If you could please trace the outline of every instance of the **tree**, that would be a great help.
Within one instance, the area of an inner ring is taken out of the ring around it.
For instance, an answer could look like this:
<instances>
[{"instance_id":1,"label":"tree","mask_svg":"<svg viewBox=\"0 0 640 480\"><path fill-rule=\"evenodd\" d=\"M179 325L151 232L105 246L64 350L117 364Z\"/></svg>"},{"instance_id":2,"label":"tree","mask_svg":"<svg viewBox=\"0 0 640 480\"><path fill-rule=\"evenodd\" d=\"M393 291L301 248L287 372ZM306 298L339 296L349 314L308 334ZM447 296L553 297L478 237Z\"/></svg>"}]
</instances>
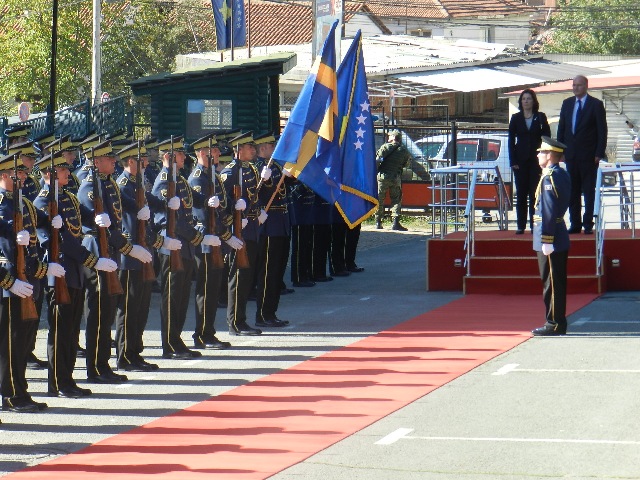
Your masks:
<instances>
[{"instance_id":1,"label":"tree","mask_svg":"<svg viewBox=\"0 0 640 480\"><path fill-rule=\"evenodd\" d=\"M640 7L637 0L558 0L558 12L553 15L551 23L553 32L544 48L544 52L636 55L640 54Z\"/></svg>"},{"instance_id":2,"label":"tree","mask_svg":"<svg viewBox=\"0 0 640 480\"><path fill-rule=\"evenodd\" d=\"M194 26L194 19L205 19L204 25L213 25L213 16L210 8L205 8L200 0L171 1L141 0L117 1L102 4L102 89L113 95L129 95L128 82L139 77L172 70L176 55L215 48L213 27L209 30ZM15 114L15 101L30 101L34 111L43 111L49 100L50 59L52 14L51 0L3 0L0 10L0 115ZM65 0L60 0L58 21L57 91L59 108L84 101L91 96L92 0L73 1L65 5Z\"/></svg>"}]
</instances>

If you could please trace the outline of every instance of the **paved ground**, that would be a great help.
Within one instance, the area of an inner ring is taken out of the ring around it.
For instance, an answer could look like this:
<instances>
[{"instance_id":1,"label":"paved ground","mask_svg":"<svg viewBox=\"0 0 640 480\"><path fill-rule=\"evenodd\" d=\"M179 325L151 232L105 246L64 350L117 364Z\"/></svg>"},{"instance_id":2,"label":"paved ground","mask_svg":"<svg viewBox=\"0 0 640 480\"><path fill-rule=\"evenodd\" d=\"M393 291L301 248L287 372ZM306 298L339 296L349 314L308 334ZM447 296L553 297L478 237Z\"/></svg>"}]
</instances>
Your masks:
<instances>
[{"instance_id":1,"label":"paved ground","mask_svg":"<svg viewBox=\"0 0 640 480\"><path fill-rule=\"evenodd\" d=\"M639 291L607 294L570 317L570 335L564 338L533 339L474 370L339 443L272 477L278 479L405 479L640 478L640 422L638 418L640 377L640 322L638 318ZM280 316L293 322L291 326L256 338L230 338L235 348L188 362L160 359L157 301L151 313L145 355L162 366L155 374L131 373L131 381L121 386L92 386L95 395L85 400L46 399L46 372L29 370L30 388L37 398L49 402L49 412L40 414L1 413L0 475L61 455L187 406L377 332L460 297L458 292L425 293L424 232L400 232L364 230L358 260L365 272L307 289L300 289L282 299ZM38 355L44 357L44 330L39 331ZM190 312L183 338L188 339L194 323ZM222 331L224 310L219 310L217 324ZM76 378L84 378L82 368L77 369Z\"/></svg>"}]
</instances>

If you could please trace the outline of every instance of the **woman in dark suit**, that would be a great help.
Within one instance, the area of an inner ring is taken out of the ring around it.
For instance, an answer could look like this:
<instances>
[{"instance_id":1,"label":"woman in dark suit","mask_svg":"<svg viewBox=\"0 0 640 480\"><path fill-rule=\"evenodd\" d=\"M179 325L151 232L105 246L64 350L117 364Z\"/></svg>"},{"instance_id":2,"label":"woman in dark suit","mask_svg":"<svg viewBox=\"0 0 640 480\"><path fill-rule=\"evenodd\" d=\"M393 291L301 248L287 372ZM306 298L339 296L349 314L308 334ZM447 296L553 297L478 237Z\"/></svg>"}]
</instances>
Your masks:
<instances>
[{"instance_id":1,"label":"woman in dark suit","mask_svg":"<svg viewBox=\"0 0 640 480\"><path fill-rule=\"evenodd\" d=\"M538 164L537 155L537 149L541 146L541 136L550 136L550 128L545 114L539 111L539 104L535 92L530 89L524 89L520 95L518 102L519 112L512 115L509 125L509 152L510 164L515 177L517 226L516 234L523 234L526 226L528 216L530 229L533 230L533 221L535 193L541 174L541 169Z\"/></svg>"}]
</instances>

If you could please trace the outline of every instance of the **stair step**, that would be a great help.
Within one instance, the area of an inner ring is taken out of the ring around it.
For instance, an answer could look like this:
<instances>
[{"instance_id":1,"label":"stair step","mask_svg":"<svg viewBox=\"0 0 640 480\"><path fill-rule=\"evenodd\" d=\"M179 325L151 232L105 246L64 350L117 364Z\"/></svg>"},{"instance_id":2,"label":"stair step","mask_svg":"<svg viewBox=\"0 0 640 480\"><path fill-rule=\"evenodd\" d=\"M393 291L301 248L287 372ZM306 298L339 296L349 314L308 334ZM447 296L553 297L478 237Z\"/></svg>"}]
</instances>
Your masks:
<instances>
[{"instance_id":1,"label":"stair step","mask_svg":"<svg viewBox=\"0 0 640 480\"><path fill-rule=\"evenodd\" d=\"M539 276L465 276L463 279L463 292L466 294L540 294L542 291L542 284ZM602 292L600 279L594 275L569 275L567 285L567 294L590 293L598 294Z\"/></svg>"},{"instance_id":2,"label":"stair step","mask_svg":"<svg viewBox=\"0 0 640 480\"><path fill-rule=\"evenodd\" d=\"M516 237L514 233L514 238L492 239L481 239L476 236L475 247L475 256L503 256L507 253L514 256L525 256L534 255L532 237L530 234L520 235ZM595 240L593 236L583 236L576 239L571 235L570 252L570 256L595 256Z\"/></svg>"},{"instance_id":3,"label":"stair step","mask_svg":"<svg viewBox=\"0 0 640 480\"><path fill-rule=\"evenodd\" d=\"M537 257L533 256L515 256L511 257L499 256L476 256L470 258L470 272L472 276L536 276L539 272L538 268ZM595 274L596 264L595 256L570 256L568 262L568 275L574 275Z\"/></svg>"}]
</instances>

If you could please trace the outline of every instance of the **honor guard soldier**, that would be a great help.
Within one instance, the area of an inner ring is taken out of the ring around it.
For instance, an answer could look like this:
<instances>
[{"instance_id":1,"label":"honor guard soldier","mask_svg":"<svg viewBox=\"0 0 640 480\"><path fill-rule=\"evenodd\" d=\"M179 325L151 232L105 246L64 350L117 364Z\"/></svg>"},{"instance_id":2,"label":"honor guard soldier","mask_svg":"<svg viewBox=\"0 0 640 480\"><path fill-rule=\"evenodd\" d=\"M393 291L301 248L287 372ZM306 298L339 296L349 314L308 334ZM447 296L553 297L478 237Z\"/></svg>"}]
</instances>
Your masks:
<instances>
[{"instance_id":1,"label":"honor guard soldier","mask_svg":"<svg viewBox=\"0 0 640 480\"><path fill-rule=\"evenodd\" d=\"M44 263L39 260L36 228L46 222L45 214L39 215L33 204L21 196L20 183L26 176L25 172L17 169L22 167L19 159L20 155L17 151L14 155L0 158L0 218L6 221L13 221L15 236L7 235L0 237L0 264L6 268L13 277L18 278L23 277L22 282L12 286L5 282L3 294L0 303L0 324L1 338L0 349L2 403L3 410L22 412L35 412L45 409L48 405L33 401L27 391L26 370L26 357L29 352L29 340L39 321L34 300L41 294L39 290L40 282L47 274L57 277L65 276L65 269L57 262ZM60 228L62 224L61 218L57 215L50 224L54 228ZM25 282L31 285L33 289L31 294L20 288Z\"/></svg>"},{"instance_id":2,"label":"honor guard soldier","mask_svg":"<svg viewBox=\"0 0 640 480\"><path fill-rule=\"evenodd\" d=\"M129 371L152 371L158 369L158 365L147 362L140 355L143 343L142 338L149 311L152 283L155 279L155 272L151 264L146 265L134 258L122 254L120 265L119 277L125 293L120 296L116 316L116 344L118 369ZM164 237L152 231L147 222L150 218L150 208L147 204L147 198L154 210L164 209L164 202L151 194L147 194L144 188L144 168L147 161L145 148L140 140L121 149L118 154L124 170L117 180L122 202L122 226L124 234L130 242L139 244L156 249L162 247L171 250L180 250L182 245L179 240ZM144 238L139 238L144 233Z\"/></svg>"},{"instance_id":3,"label":"honor guard soldier","mask_svg":"<svg viewBox=\"0 0 640 480\"><path fill-rule=\"evenodd\" d=\"M158 140L152 137L145 140L144 144L148 160L148 165L145 169L144 176L145 174L145 185L148 191L150 192L157 176L161 168L161 162L159 159L157 146L158 144Z\"/></svg>"},{"instance_id":4,"label":"honor guard soldier","mask_svg":"<svg viewBox=\"0 0 640 480\"><path fill-rule=\"evenodd\" d=\"M97 134L92 134L82 139L78 144L79 149L83 152L89 152L91 148L96 146L102 142L101 137ZM74 174L79 181L81 183L89 174L93 165L93 160L84 155L84 161L81 167L80 167L74 171Z\"/></svg>"},{"instance_id":5,"label":"honor guard soldier","mask_svg":"<svg viewBox=\"0 0 640 480\"><path fill-rule=\"evenodd\" d=\"M256 271L257 276L256 313L256 327L285 327L289 322L278 318L276 314L282 290L283 278L288 260L291 230L288 209L287 186L284 180L292 175L275 162L268 163L275 148L276 138L270 133L254 137L257 151L257 157L256 166L258 170L269 169L271 174L269 182L270 186L264 184L259 191L260 205L269 205L268 215L263 224L259 241L259 259ZM263 209L264 215L268 214Z\"/></svg>"},{"instance_id":6,"label":"honor guard soldier","mask_svg":"<svg viewBox=\"0 0 640 480\"><path fill-rule=\"evenodd\" d=\"M231 248L241 248L242 242L231 234L233 218L228 209L228 199L216 170L219 160L220 151L214 134L209 134L195 141L192 145L196 155L196 164L188 180L193 191L209 199L206 206L192 209L197 223L197 228L204 234L208 233L215 234ZM224 264L221 249L202 245L196 248L196 280L195 293L196 307L195 311L196 319L193 337L195 349L225 349L231 346L230 342L221 341L216 337L215 320L222 281L227 279L224 275Z\"/></svg>"},{"instance_id":7,"label":"honor guard soldier","mask_svg":"<svg viewBox=\"0 0 640 480\"><path fill-rule=\"evenodd\" d=\"M93 162L93 171L82 181L78 194L79 202L93 212L95 217L83 224L84 239L82 244L96 256L116 258L117 253L130 256L144 263L151 262L152 256L146 249L139 245L132 245L122 233L122 206L120 192L112 176L116 159L108 140L83 153ZM109 384L120 383L128 379L125 375L115 374L108 363L111 353L111 330L114 320L118 296L122 291L122 287L115 272L96 271L85 267L86 287L85 313L86 323L86 355L87 375L89 383L104 383Z\"/></svg>"},{"instance_id":8,"label":"honor guard soldier","mask_svg":"<svg viewBox=\"0 0 640 480\"><path fill-rule=\"evenodd\" d=\"M62 156L65 158L66 164L71 165L71 168L68 182L64 188L67 191L77 196L78 188L79 190L80 181L73 172L73 167L78 159L78 147L71 139L70 135L67 135L47 144L43 149L42 154L47 155L51 153L60 151ZM44 181L41 177L40 183L41 187L44 185ZM35 167L39 169L38 163Z\"/></svg>"},{"instance_id":9,"label":"honor guard soldier","mask_svg":"<svg viewBox=\"0 0 640 480\"><path fill-rule=\"evenodd\" d=\"M15 144L25 142L29 140L30 127L28 125L24 125L15 125L11 126L4 131L4 135L6 139L6 141L3 149L6 153L10 147Z\"/></svg>"},{"instance_id":10,"label":"honor guard soldier","mask_svg":"<svg viewBox=\"0 0 640 480\"><path fill-rule=\"evenodd\" d=\"M314 192L308 187L301 182L295 180L292 185L290 195L290 218L292 226L291 259L291 280L294 287L311 287L315 286L312 273L313 219L313 212L315 197Z\"/></svg>"},{"instance_id":11,"label":"honor guard soldier","mask_svg":"<svg viewBox=\"0 0 640 480\"><path fill-rule=\"evenodd\" d=\"M182 340L181 335L185 323L191 289L191 284L195 262L195 248L202 244L209 246L218 246L222 243L216 235L204 234L196 228L196 222L193 216L193 208L201 208L209 201L200 194L193 191L184 177L177 174L184 165L185 155L183 142L181 137L172 138L158 143L158 149L162 159L163 167L155 181L152 193L165 204L167 208L154 211L154 222L157 228L163 229L163 235L173 236L182 242L182 249L173 254L166 248L159 248L161 301L161 330L163 358L182 359L200 357L202 352L189 349Z\"/></svg>"},{"instance_id":12,"label":"honor guard soldier","mask_svg":"<svg viewBox=\"0 0 640 480\"><path fill-rule=\"evenodd\" d=\"M539 269L542 282L546 316L546 321L543 326L532 331L534 336L547 336L564 335L567 331L566 308L567 264L570 241L564 217L569 205L571 189L571 180L569 174L559 166L566 146L562 143L549 137L543 136L541 145L538 151L538 163L543 170L536 192L533 238L533 248L537 254Z\"/></svg>"},{"instance_id":13,"label":"honor guard soldier","mask_svg":"<svg viewBox=\"0 0 640 480\"><path fill-rule=\"evenodd\" d=\"M247 325L246 306L257 266L258 250L258 243L261 225L266 219L266 213L261 210L257 196L257 186L261 178L268 187L270 184L271 169L265 168L259 173L254 163L257 157L256 149L251 131L237 136L230 140L229 144L234 148L235 158L222 172L221 176L228 199L232 199L234 214L238 216L243 215L242 222L234 222L234 235L242 239L245 245L243 249L233 251L229 257L229 268L227 310L227 320L230 335L260 335L262 331ZM238 194L234 196L234 188ZM239 263L246 260L246 264Z\"/></svg>"},{"instance_id":14,"label":"honor guard soldier","mask_svg":"<svg viewBox=\"0 0 640 480\"><path fill-rule=\"evenodd\" d=\"M51 205L57 200L57 210L62 219L62 227L59 231L60 239L59 247L60 261L65 270L65 277L68 299L61 299L54 285L48 285L45 289L48 302L48 318L49 328L47 340L48 366L48 395L54 397L79 398L91 395L91 390L79 387L73 378L73 373L76 361L81 318L84 304L84 268L114 272L117 268L117 263L108 258L100 258L92 253L83 246L82 217L93 218L93 213L80 204L76 196L66 190L73 166L64 155L63 151L58 150L40 159L37 164L43 176L44 186L33 204L48 215L52 212ZM50 228L40 227L38 231L39 240L49 259L55 261L51 239L52 232Z\"/></svg>"}]
</instances>

